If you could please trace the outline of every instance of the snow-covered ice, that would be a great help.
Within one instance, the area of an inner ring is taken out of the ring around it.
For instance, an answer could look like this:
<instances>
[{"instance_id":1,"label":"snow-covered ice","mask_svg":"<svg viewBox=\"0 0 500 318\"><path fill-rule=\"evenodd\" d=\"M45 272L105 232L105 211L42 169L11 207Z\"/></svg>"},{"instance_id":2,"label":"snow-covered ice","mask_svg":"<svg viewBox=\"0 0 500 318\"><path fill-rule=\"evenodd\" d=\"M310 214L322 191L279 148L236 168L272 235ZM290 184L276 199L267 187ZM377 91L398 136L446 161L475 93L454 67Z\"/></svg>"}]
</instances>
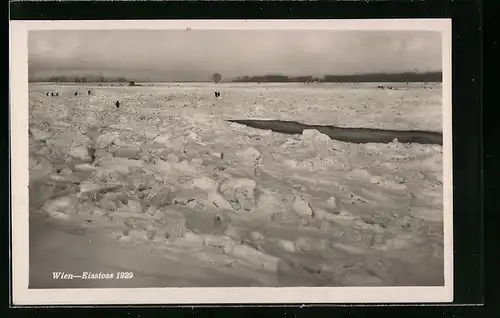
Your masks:
<instances>
[{"instance_id":1,"label":"snow-covered ice","mask_svg":"<svg viewBox=\"0 0 500 318\"><path fill-rule=\"evenodd\" d=\"M87 236L103 242L98 245L85 245L66 232L40 235L31 247L34 262L43 262L45 257L74 259L74 248L83 262L118 262L123 271L136 271L137 283L147 286L329 286L443 285L443 245L442 146L436 145L403 144L396 141L388 144L352 144L333 140L315 130L305 130L302 135L286 135L230 123L227 119L260 119L293 120L301 123L356 127L442 131L441 84L393 84L394 90L376 90L377 83L352 84L216 84L222 98L213 98L214 84L159 84L151 86L125 87L30 84L30 215L49 216L55 222L85 229ZM74 91L87 91L90 87L92 95L74 95ZM37 274L31 273L35 283L45 286ZM50 91L59 91L59 96L45 96ZM120 108L113 107L116 100L120 100Z\"/></svg>"}]
</instances>

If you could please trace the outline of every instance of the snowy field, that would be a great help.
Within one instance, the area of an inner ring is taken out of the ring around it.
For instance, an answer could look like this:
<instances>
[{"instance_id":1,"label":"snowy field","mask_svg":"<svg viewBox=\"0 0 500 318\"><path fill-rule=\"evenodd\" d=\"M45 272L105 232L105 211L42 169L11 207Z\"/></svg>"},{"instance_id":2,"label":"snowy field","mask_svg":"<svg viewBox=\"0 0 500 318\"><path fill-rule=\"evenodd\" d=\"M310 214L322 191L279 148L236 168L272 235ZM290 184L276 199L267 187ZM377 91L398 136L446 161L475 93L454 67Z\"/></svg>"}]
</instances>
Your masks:
<instances>
[{"instance_id":1,"label":"snowy field","mask_svg":"<svg viewBox=\"0 0 500 318\"><path fill-rule=\"evenodd\" d=\"M442 89L440 84L392 83L393 90L377 89L378 83L348 84L165 84L145 84L140 87L119 86L30 84L30 215L33 220L30 224L30 282L32 287L72 283L52 281L49 273L57 269L46 264L58 264L59 270L68 272L83 268L109 269L134 272L134 278L117 287L162 286L345 286L444 285L443 243L442 146L393 143L385 144L354 144L334 141L314 130L307 130L301 135L287 135L227 122L228 119L273 119L334 126L442 131ZM105 281L94 281L78 287L104 286ZM213 96L216 89L222 93L220 99Z\"/></svg>"}]
</instances>

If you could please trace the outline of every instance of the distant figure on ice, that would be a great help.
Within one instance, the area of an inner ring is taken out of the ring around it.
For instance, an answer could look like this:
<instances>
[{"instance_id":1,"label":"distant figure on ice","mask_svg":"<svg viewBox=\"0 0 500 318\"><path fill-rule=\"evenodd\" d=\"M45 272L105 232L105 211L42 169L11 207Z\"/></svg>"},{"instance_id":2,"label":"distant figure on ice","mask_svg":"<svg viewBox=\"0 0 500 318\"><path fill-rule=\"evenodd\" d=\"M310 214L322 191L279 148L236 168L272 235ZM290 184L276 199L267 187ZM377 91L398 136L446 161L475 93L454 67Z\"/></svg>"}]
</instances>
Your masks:
<instances>
[{"instance_id":1,"label":"distant figure on ice","mask_svg":"<svg viewBox=\"0 0 500 318\"><path fill-rule=\"evenodd\" d=\"M59 94L60 93L56 92L56 96L59 96Z\"/></svg>"},{"instance_id":2,"label":"distant figure on ice","mask_svg":"<svg viewBox=\"0 0 500 318\"><path fill-rule=\"evenodd\" d=\"M120 105L119 101L115 101L117 102L115 104L118 109Z\"/></svg>"},{"instance_id":3,"label":"distant figure on ice","mask_svg":"<svg viewBox=\"0 0 500 318\"><path fill-rule=\"evenodd\" d=\"M88 91L88 95L91 95L91 91L89 89Z\"/></svg>"},{"instance_id":4,"label":"distant figure on ice","mask_svg":"<svg viewBox=\"0 0 500 318\"><path fill-rule=\"evenodd\" d=\"M49 96L49 93L47 91L46 96Z\"/></svg>"},{"instance_id":5,"label":"distant figure on ice","mask_svg":"<svg viewBox=\"0 0 500 318\"><path fill-rule=\"evenodd\" d=\"M78 94L78 92L76 92L75 91L74 96L77 96Z\"/></svg>"},{"instance_id":6,"label":"distant figure on ice","mask_svg":"<svg viewBox=\"0 0 500 318\"><path fill-rule=\"evenodd\" d=\"M216 91L215 94L216 99L217 98L220 97L220 92Z\"/></svg>"},{"instance_id":7,"label":"distant figure on ice","mask_svg":"<svg viewBox=\"0 0 500 318\"><path fill-rule=\"evenodd\" d=\"M54 93L52 91L51 96L54 96Z\"/></svg>"}]
</instances>

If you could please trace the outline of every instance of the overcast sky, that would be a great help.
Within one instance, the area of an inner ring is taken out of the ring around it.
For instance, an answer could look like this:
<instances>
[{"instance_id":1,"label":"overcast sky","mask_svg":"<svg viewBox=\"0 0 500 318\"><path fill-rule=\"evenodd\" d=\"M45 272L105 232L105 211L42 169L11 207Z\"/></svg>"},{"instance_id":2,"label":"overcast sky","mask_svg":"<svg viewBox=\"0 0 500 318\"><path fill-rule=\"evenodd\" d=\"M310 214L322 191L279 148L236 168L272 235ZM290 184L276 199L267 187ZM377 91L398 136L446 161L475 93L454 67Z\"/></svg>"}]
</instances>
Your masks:
<instances>
[{"instance_id":1,"label":"overcast sky","mask_svg":"<svg viewBox=\"0 0 500 318\"><path fill-rule=\"evenodd\" d=\"M31 76L70 75L87 75L122 76L139 80L207 80L212 73L219 72L225 79L239 76L272 74L297 75L349 74L383 72L389 73L409 71L441 71L441 33L428 31L306 31L200 30L185 31L174 30L50 30L46 31L30 31L28 36L29 68Z\"/></svg>"}]
</instances>

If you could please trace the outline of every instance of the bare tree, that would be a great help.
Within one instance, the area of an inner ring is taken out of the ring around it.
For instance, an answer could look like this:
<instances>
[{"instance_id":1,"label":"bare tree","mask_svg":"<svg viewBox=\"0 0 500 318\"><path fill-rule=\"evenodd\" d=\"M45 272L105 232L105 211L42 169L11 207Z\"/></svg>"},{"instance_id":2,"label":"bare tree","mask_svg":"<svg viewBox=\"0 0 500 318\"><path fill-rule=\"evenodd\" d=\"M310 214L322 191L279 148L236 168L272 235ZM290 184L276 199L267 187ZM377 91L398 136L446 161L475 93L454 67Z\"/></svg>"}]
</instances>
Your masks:
<instances>
[{"instance_id":1,"label":"bare tree","mask_svg":"<svg viewBox=\"0 0 500 318\"><path fill-rule=\"evenodd\" d=\"M216 82L214 83L218 83L220 82L222 78L221 74L217 73L214 73L212 76L212 81Z\"/></svg>"}]
</instances>

